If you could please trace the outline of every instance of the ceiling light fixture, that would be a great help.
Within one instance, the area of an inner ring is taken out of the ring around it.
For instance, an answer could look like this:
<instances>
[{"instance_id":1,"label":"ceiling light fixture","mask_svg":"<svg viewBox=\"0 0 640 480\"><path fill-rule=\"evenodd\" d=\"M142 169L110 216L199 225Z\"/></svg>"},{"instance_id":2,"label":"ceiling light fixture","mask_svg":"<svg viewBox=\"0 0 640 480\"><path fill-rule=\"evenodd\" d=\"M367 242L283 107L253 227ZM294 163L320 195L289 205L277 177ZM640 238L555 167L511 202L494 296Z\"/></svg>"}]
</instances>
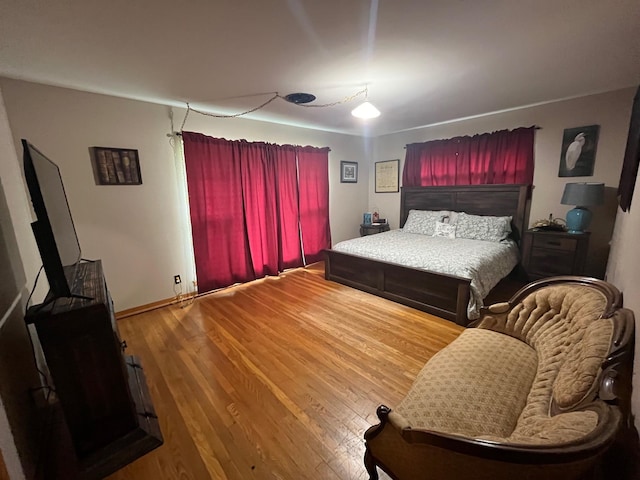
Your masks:
<instances>
[{"instance_id":1,"label":"ceiling light fixture","mask_svg":"<svg viewBox=\"0 0 640 480\"><path fill-rule=\"evenodd\" d=\"M365 101L357 107L351 111L353 116L358 118L365 119L371 119L380 116L381 112L372 104L368 100L368 85L365 89Z\"/></svg>"},{"instance_id":2,"label":"ceiling light fixture","mask_svg":"<svg viewBox=\"0 0 640 480\"><path fill-rule=\"evenodd\" d=\"M293 93L289 94L284 97L285 100L291 103L298 104L306 104L316 100L316 96L312 94L299 92L301 93Z\"/></svg>"}]
</instances>

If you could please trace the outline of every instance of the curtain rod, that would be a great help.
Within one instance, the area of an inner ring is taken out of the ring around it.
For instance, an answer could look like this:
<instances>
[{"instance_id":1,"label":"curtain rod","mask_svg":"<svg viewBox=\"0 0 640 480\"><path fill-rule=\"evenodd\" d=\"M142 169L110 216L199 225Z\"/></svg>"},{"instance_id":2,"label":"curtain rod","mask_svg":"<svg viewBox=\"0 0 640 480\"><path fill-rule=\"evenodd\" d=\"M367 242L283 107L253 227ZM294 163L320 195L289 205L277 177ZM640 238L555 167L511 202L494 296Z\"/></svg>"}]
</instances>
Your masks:
<instances>
[{"instance_id":1,"label":"curtain rod","mask_svg":"<svg viewBox=\"0 0 640 480\"><path fill-rule=\"evenodd\" d=\"M535 125L531 127L535 129L536 130L541 130L542 128L542 127ZM415 143L426 143L426 141L424 142L412 142ZM407 145L406 145L402 148L405 149L407 148ZM490 132L485 132L488 133Z\"/></svg>"},{"instance_id":2,"label":"curtain rod","mask_svg":"<svg viewBox=\"0 0 640 480\"><path fill-rule=\"evenodd\" d=\"M175 131L175 132L167 134L167 137L176 136L182 136L182 133L180 132ZM535 125L534 128L535 130L539 130L543 128L542 127ZM402 148L406 149L406 146Z\"/></svg>"},{"instance_id":3,"label":"curtain rod","mask_svg":"<svg viewBox=\"0 0 640 480\"><path fill-rule=\"evenodd\" d=\"M182 137L182 133L180 132L175 131L175 132L166 134L167 137L178 136ZM315 148L320 148L318 149L327 148L329 152L332 149L328 147L312 147ZM298 147L302 147L304 146L297 145L293 145L291 146ZM257 142L260 143L269 143L267 142Z\"/></svg>"}]
</instances>

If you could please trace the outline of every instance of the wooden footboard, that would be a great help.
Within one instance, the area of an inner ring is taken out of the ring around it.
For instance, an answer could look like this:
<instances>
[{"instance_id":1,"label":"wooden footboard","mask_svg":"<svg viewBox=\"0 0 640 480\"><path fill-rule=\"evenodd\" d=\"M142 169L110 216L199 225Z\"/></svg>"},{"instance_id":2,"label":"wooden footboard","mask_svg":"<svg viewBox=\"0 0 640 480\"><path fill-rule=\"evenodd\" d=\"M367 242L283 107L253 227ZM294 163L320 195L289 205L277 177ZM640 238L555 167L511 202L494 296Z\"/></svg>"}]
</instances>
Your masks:
<instances>
[{"instance_id":1,"label":"wooden footboard","mask_svg":"<svg viewBox=\"0 0 640 480\"><path fill-rule=\"evenodd\" d=\"M469 323L467 316L467 309L470 293L470 279L411 268L392 263L375 260L325 249L325 278L427 312L465 326Z\"/></svg>"}]
</instances>

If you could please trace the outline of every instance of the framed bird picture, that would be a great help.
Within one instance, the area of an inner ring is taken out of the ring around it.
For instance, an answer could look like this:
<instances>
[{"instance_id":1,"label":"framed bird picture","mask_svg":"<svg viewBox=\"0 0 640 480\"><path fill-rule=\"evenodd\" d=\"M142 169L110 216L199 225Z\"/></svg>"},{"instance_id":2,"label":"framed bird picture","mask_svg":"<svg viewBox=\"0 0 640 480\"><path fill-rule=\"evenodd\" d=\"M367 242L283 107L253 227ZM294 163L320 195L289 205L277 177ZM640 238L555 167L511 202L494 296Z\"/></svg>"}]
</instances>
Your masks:
<instances>
[{"instance_id":1,"label":"framed bird picture","mask_svg":"<svg viewBox=\"0 0 640 480\"><path fill-rule=\"evenodd\" d=\"M589 126L570 128L564 130L558 176L561 177L570 177L593 176L597 143L600 125L591 125Z\"/></svg>"}]
</instances>

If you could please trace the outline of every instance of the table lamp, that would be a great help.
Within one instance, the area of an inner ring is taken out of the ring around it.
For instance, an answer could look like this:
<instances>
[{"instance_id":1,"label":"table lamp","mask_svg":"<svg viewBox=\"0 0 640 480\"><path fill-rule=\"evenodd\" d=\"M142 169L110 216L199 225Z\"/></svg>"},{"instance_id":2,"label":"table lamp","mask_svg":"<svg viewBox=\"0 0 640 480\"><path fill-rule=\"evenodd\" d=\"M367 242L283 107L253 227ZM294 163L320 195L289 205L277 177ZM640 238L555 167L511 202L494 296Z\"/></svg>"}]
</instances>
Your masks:
<instances>
[{"instance_id":1,"label":"table lamp","mask_svg":"<svg viewBox=\"0 0 640 480\"><path fill-rule=\"evenodd\" d=\"M566 225L568 233L578 234L584 232L588 227L591 220L592 214L586 206L600 205L604 203L604 183L567 183L565 187L560 204L576 206L566 214Z\"/></svg>"}]
</instances>

